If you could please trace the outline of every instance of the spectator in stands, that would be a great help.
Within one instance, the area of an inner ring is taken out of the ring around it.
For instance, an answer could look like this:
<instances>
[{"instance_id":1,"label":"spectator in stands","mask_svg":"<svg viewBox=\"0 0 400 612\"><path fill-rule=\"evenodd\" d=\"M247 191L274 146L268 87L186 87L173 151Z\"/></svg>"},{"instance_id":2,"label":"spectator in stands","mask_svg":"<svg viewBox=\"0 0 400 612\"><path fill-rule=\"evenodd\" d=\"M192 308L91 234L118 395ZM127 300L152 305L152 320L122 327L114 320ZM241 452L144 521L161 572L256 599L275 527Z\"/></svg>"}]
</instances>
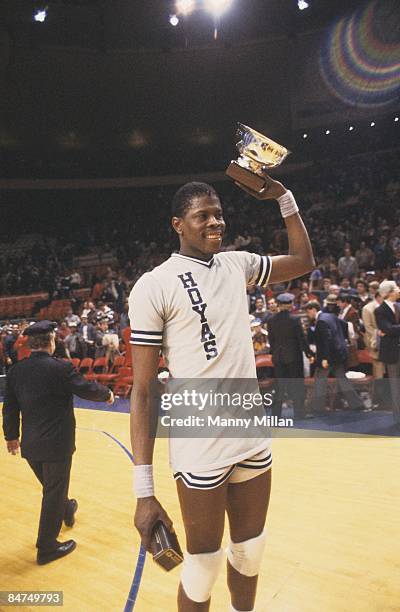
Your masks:
<instances>
[{"instance_id":1,"label":"spectator in stands","mask_svg":"<svg viewBox=\"0 0 400 612\"><path fill-rule=\"evenodd\" d=\"M65 338L70 334L70 329L67 324L66 320L62 320L56 331L57 338L64 342Z\"/></svg>"},{"instance_id":2,"label":"spectator in stands","mask_svg":"<svg viewBox=\"0 0 400 612\"><path fill-rule=\"evenodd\" d=\"M354 294L355 290L351 285L350 279L346 277L344 277L341 282L340 285L340 292L341 294L345 293L350 294Z\"/></svg>"},{"instance_id":3,"label":"spectator in stands","mask_svg":"<svg viewBox=\"0 0 400 612\"><path fill-rule=\"evenodd\" d=\"M265 322L265 318L267 313L266 308L265 299L263 295L262 297L260 297L256 298L255 303L255 309L252 314L253 314L255 318L261 320L261 322L262 326Z\"/></svg>"},{"instance_id":4,"label":"spectator in stands","mask_svg":"<svg viewBox=\"0 0 400 612\"><path fill-rule=\"evenodd\" d=\"M115 317L114 311L104 302L103 301L99 301L97 305L96 316L97 320L106 320L109 324L114 321Z\"/></svg>"},{"instance_id":5,"label":"spectator in stands","mask_svg":"<svg viewBox=\"0 0 400 612\"><path fill-rule=\"evenodd\" d=\"M379 282L377 281L372 281L368 283L369 297L372 302L373 301L374 301L376 294L379 293Z\"/></svg>"},{"instance_id":6,"label":"spectator in stands","mask_svg":"<svg viewBox=\"0 0 400 612\"><path fill-rule=\"evenodd\" d=\"M269 346L268 343L268 335L266 330L262 326L262 320L255 318L250 324L251 328L254 352L255 356L268 353Z\"/></svg>"},{"instance_id":7,"label":"spectator in stands","mask_svg":"<svg viewBox=\"0 0 400 612\"><path fill-rule=\"evenodd\" d=\"M267 300L267 310L264 317L265 319L265 323L274 315L278 312L278 307L276 299L272 297Z\"/></svg>"},{"instance_id":8,"label":"spectator in stands","mask_svg":"<svg viewBox=\"0 0 400 612\"><path fill-rule=\"evenodd\" d=\"M83 359L86 355L86 344L82 335L78 331L77 323L73 320L69 325L70 330L70 334L65 338L64 342L66 353L68 358L74 358Z\"/></svg>"},{"instance_id":9,"label":"spectator in stands","mask_svg":"<svg viewBox=\"0 0 400 612\"><path fill-rule=\"evenodd\" d=\"M363 344L360 327L360 319L358 311L352 306L352 297L347 294L340 294L338 300L338 305L340 310L339 315L339 319L351 324L349 335L349 340L354 338L360 348L362 348Z\"/></svg>"},{"instance_id":10,"label":"spectator in stands","mask_svg":"<svg viewBox=\"0 0 400 612\"><path fill-rule=\"evenodd\" d=\"M106 348L103 342L104 337L108 332L108 323L107 319L100 319L97 324L95 332L95 358L104 357L106 353Z\"/></svg>"},{"instance_id":11,"label":"spectator in stands","mask_svg":"<svg viewBox=\"0 0 400 612\"><path fill-rule=\"evenodd\" d=\"M17 354L17 360L19 361L25 358L29 357L31 351L28 345L28 336L24 334L24 330L28 328L29 324L25 319L20 323L19 335L14 345L14 349Z\"/></svg>"},{"instance_id":12,"label":"spectator in stands","mask_svg":"<svg viewBox=\"0 0 400 612\"><path fill-rule=\"evenodd\" d=\"M373 270L375 261L375 256L372 250L367 246L365 241L361 241L359 249L355 253L355 257L357 261L358 266L360 270Z\"/></svg>"},{"instance_id":13,"label":"spectator in stands","mask_svg":"<svg viewBox=\"0 0 400 612\"><path fill-rule=\"evenodd\" d=\"M94 358L95 348L94 349L95 339L95 326L88 322L88 316L83 314L81 316L81 322L78 328L78 330L84 341L86 345L86 356Z\"/></svg>"},{"instance_id":14,"label":"spectator in stands","mask_svg":"<svg viewBox=\"0 0 400 612\"><path fill-rule=\"evenodd\" d=\"M263 297L263 293L261 288L260 287L255 285L252 285L247 288L247 293L249 308L249 313L253 313L255 309L256 299L260 297Z\"/></svg>"},{"instance_id":15,"label":"spectator in stands","mask_svg":"<svg viewBox=\"0 0 400 612\"><path fill-rule=\"evenodd\" d=\"M72 290L78 289L80 287L81 283L81 276L78 270L74 269L71 274L70 277L70 285Z\"/></svg>"},{"instance_id":16,"label":"spectator in stands","mask_svg":"<svg viewBox=\"0 0 400 612\"><path fill-rule=\"evenodd\" d=\"M72 308L68 306L67 312L65 316L65 320L67 324L68 327L71 328L71 323L75 324L76 328L79 325L80 321L80 319L78 315L74 314Z\"/></svg>"},{"instance_id":17,"label":"spectator in stands","mask_svg":"<svg viewBox=\"0 0 400 612\"><path fill-rule=\"evenodd\" d=\"M128 314L129 308L129 306L128 299L126 299L124 304L124 308L123 311L120 315L120 321L119 323L121 335L125 328L130 327L130 323Z\"/></svg>"},{"instance_id":18,"label":"spectator in stands","mask_svg":"<svg viewBox=\"0 0 400 612\"><path fill-rule=\"evenodd\" d=\"M360 306L361 308L367 303L370 301L370 297L368 291L368 283L365 281L360 279L356 283L356 287L357 295L361 303Z\"/></svg>"},{"instance_id":19,"label":"spectator in stands","mask_svg":"<svg viewBox=\"0 0 400 612\"><path fill-rule=\"evenodd\" d=\"M17 352L14 347L16 341L19 335L19 324L13 324L9 329L4 341L4 356L6 373L12 366L12 365L18 361Z\"/></svg>"},{"instance_id":20,"label":"spectator in stands","mask_svg":"<svg viewBox=\"0 0 400 612\"><path fill-rule=\"evenodd\" d=\"M374 248L375 262L375 268L378 270L382 270L388 266L392 255L392 251L387 238L387 234L381 234L378 239L378 241Z\"/></svg>"},{"instance_id":21,"label":"spectator in stands","mask_svg":"<svg viewBox=\"0 0 400 612\"><path fill-rule=\"evenodd\" d=\"M346 277L352 280L357 276L358 272L358 266L356 258L351 255L351 251L349 247L344 248L344 255L339 258L338 265L338 271L340 279Z\"/></svg>"},{"instance_id":22,"label":"spectator in stands","mask_svg":"<svg viewBox=\"0 0 400 612\"><path fill-rule=\"evenodd\" d=\"M379 330L376 322L375 313L376 308L382 304L383 299L379 292L379 283L378 289L375 293L373 300L362 307L362 319L365 330L363 337L365 346L372 359L372 373L374 377L373 404L378 405L382 405L384 391L382 382L385 372L385 364L379 360L379 343L380 339L378 334Z\"/></svg>"}]
</instances>

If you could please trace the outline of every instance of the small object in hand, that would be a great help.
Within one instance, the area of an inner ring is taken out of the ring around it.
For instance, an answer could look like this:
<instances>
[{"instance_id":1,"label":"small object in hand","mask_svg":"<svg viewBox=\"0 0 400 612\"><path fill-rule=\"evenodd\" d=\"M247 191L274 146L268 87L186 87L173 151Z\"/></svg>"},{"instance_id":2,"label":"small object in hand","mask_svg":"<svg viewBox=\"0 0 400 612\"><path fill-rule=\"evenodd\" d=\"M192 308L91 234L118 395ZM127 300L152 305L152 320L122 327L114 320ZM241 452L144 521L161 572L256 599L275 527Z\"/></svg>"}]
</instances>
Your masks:
<instances>
[{"instance_id":1,"label":"small object in hand","mask_svg":"<svg viewBox=\"0 0 400 612\"><path fill-rule=\"evenodd\" d=\"M183 554L178 541L176 534L169 531L162 521L158 521L153 529L150 547L153 556L153 560L161 566L164 570L169 571L178 565L183 561Z\"/></svg>"}]
</instances>

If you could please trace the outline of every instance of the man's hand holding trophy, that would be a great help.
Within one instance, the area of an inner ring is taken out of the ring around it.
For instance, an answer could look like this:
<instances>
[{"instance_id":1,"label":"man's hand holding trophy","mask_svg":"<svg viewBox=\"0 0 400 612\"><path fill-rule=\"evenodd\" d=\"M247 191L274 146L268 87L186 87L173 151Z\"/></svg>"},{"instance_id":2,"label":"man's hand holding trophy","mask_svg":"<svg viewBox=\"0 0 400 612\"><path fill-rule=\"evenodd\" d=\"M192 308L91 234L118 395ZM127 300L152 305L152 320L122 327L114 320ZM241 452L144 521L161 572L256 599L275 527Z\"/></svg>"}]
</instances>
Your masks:
<instances>
[{"instance_id":1,"label":"man's hand holding trophy","mask_svg":"<svg viewBox=\"0 0 400 612\"><path fill-rule=\"evenodd\" d=\"M253 129L238 122L238 127L236 135L239 139L236 146L240 154L239 158L231 162L226 171L227 175L234 180L236 184L249 194L260 200L271 199L276 199L282 196L286 191L282 184L270 178L266 172L270 168L278 167L284 160L290 152L289 150Z\"/></svg>"}]
</instances>

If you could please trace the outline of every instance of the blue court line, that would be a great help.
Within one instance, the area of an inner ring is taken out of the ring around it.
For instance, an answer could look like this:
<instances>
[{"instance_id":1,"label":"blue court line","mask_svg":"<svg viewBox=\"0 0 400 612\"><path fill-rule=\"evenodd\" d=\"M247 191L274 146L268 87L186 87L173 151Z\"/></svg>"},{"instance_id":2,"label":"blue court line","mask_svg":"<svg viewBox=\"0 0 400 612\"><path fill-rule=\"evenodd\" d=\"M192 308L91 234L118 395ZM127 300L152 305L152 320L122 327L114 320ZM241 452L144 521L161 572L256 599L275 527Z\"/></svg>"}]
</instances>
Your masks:
<instances>
[{"instance_id":1,"label":"blue court line","mask_svg":"<svg viewBox=\"0 0 400 612\"><path fill-rule=\"evenodd\" d=\"M137 560L133 579L126 603L124 608L124 612L132 612L136 601L141 581L146 557L146 552L143 546L141 544L140 547ZM100 432L107 436L117 443L128 456L133 464L133 456L131 452L116 438L114 436L103 430L91 430Z\"/></svg>"}]
</instances>

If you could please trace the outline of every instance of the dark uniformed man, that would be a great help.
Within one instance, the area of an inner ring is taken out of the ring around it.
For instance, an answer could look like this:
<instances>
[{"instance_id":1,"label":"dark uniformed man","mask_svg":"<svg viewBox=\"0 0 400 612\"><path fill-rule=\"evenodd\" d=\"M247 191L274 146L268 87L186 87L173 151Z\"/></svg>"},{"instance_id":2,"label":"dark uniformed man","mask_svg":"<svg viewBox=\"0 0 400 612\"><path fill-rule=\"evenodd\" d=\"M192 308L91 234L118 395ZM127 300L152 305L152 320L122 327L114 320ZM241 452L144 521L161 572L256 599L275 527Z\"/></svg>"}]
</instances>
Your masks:
<instances>
[{"instance_id":1,"label":"dark uniformed man","mask_svg":"<svg viewBox=\"0 0 400 612\"><path fill-rule=\"evenodd\" d=\"M274 365L274 374L278 382L278 392L273 409L273 414L280 417L285 393L293 400L295 418L304 418L304 408L305 392L304 383L303 352L309 357L313 356L305 337L300 318L290 313L295 296L290 293L283 293L277 296L278 312L268 320L267 324L269 341Z\"/></svg>"},{"instance_id":2,"label":"dark uniformed man","mask_svg":"<svg viewBox=\"0 0 400 612\"><path fill-rule=\"evenodd\" d=\"M43 494L37 544L37 562L41 565L67 555L75 549L76 545L75 541L57 542L63 519L67 526L73 526L77 504L76 500L68 499L68 492L72 455L75 449L75 420L73 406L73 394L88 400L106 402L111 405L114 400L113 393L106 387L95 382L89 382L78 373L69 362L52 357L55 349L55 325L49 321L42 321L29 326L24 333L29 336L29 343L32 350L30 357L17 363L8 371L3 409L3 428L8 451L15 455L19 449L20 425L20 414L22 418L21 456L26 459L43 487Z\"/></svg>"}]
</instances>

